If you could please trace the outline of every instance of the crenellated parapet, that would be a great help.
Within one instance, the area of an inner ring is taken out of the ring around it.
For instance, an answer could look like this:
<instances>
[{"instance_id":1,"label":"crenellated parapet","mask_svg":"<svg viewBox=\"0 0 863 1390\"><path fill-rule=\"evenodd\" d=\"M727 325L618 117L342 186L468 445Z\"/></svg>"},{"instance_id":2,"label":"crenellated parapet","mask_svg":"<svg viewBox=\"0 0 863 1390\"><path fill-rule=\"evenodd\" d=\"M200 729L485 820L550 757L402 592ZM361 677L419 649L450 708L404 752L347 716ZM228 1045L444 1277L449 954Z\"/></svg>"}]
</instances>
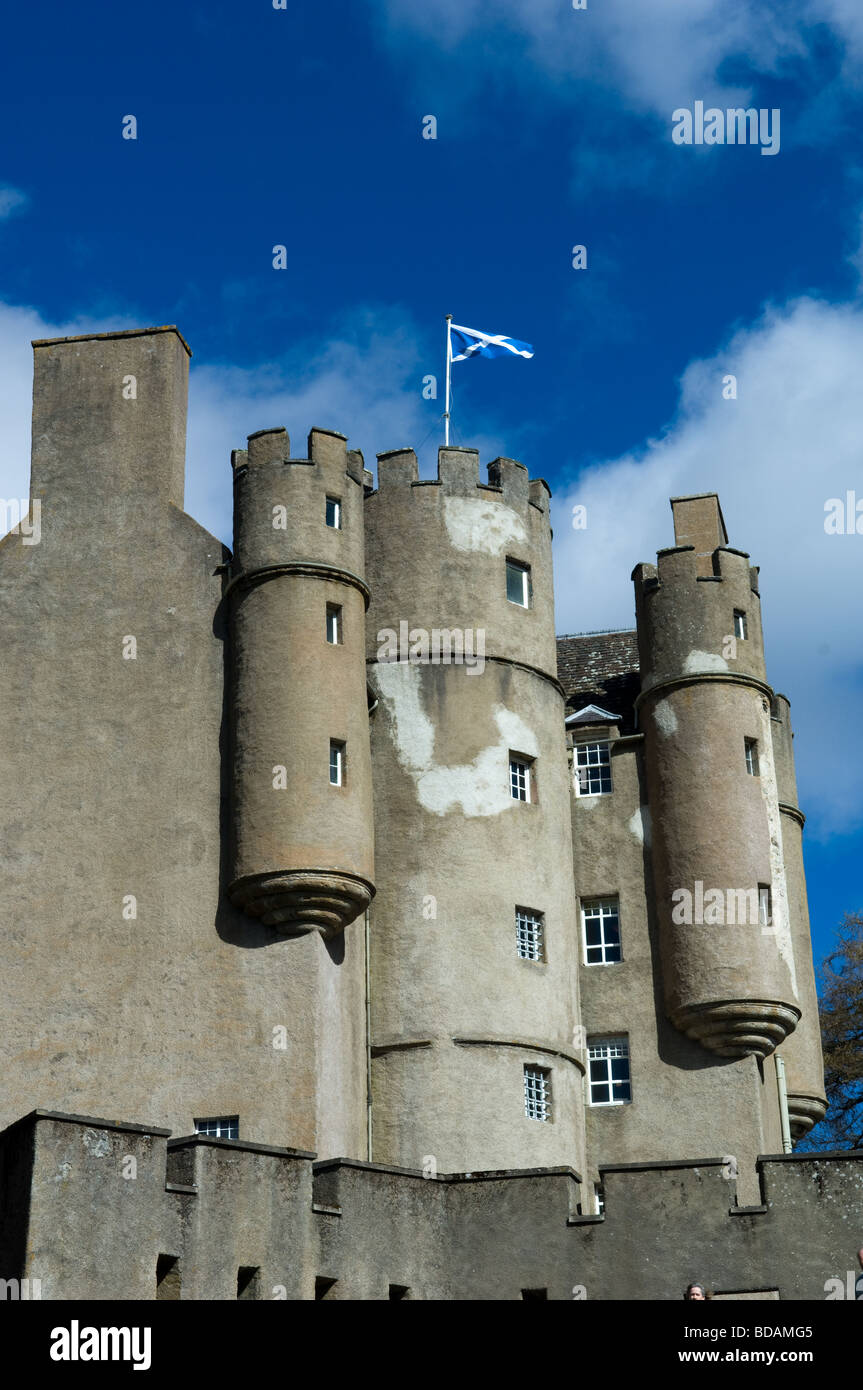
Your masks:
<instances>
[{"instance_id":1,"label":"crenellated parapet","mask_svg":"<svg viewBox=\"0 0 863 1390\"><path fill-rule=\"evenodd\" d=\"M725 545L712 552L710 573L706 575L694 545L672 547L658 552L657 565L640 564L633 572L635 591L643 690L690 677L723 676L766 683L757 567L750 565L748 554Z\"/></svg>"},{"instance_id":2,"label":"crenellated parapet","mask_svg":"<svg viewBox=\"0 0 863 1390\"><path fill-rule=\"evenodd\" d=\"M0 1262L16 1297L46 1301L93 1299L264 1301L523 1300L529 1291L550 1301L679 1300L689 1280L702 1281L716 1298L823 1301L854 1299L856 1233L863 1222L863 1151L763 1156L757 1160L761 1202L739 1206L729 1155L670 1162L602 1166L604 1215L586 1215L579 1210L579 1173L566 1164L474 1171L441 1171L339 1158L320 1161L308 1150L197 1136L171 1138L164 1128L37 1110L0 1133L0 1170L5 1219L0 1229Z\"/></svg>"},{"instance_id":3,"label":"crenellated parapet","mask_svg":"<svg viewBox=\"0 0 863 1390\"><path fill-rule=\"evenodd\" d=\"M367 573L372 596L368 622L370 658L377 651L377 632L407 620L412 627L483 630L487 659L514 659L556 678L549 488L542 478L531 480L524 464L502 457L488 464L488 483L480 480L478 450L462 448L440 448L437 478L420 480L415 452L407 448L378 455L378 488L366 500ZM507 562L525 571L525 606L507 598Z\"/></svg>"}]
</instances>

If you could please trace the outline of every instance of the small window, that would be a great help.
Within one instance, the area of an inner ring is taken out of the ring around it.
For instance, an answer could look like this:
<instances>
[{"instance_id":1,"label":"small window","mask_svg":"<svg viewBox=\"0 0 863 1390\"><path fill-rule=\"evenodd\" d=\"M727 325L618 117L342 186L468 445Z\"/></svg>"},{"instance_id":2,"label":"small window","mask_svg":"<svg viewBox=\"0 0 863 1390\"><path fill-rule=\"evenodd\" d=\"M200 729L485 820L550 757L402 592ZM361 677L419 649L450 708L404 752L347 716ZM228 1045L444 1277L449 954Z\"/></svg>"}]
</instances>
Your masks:
<instances>
[{"instance_id":1,"label":"small window","mask_svg":"<svg viewBox=\"0 0 863 1390\"><path fill-rule=\"evenodd\" d=\"M551 1084L550 1071L537 1066L524 1065L524 1091L525 1113L528 1118L548 1123L551 1119Z\"/></svg>"},{"instance_id":2,"label":"small window","mask_svg":"<svg viewBox=\"0 0 863 1390\"><path fill-rule=\"evenodd\" d=\"M522 908L516 908L516 940L518 956L523 959L537 961L545 961L544 936L544 918L543 914Z\"/></svg>"},{"instance_id":3,"label":"small window","mask_svg":"<svg viewBox=\"0 0 863 1390\"><path fill-rule=\"evenodd\" d=\"M156 1301L181 1301L181 1274L179 1258L159 1253L157 1260L156 1275Z\"/></svg>"},{"instance_id":4,"label":"small window","mask_svg":"<svg viewBox=\"0 0 863 1390\"><path fill-rule=\"evenodd\" d=\"M604 1193L602 1185L598 1183L594 1185L594 1211L596 1215L603 1215L605 1210Z\"/></svg>"},{"instance_id":5,"label":"small window","mask_svg":"<svg viewBox=\"0 0 863 1390\"><path fill-rule=\"evenodd\" d=\"M329 779L331 785L338 786L344 785L345 769L345 746L344 742L330 741L330 748Z\"/></svg>"},{"instance_id":6,"label":"small window","mask_svg":"<svg viewBox=\"0 0 863 1390\"><path fill-rule=\"evenodd\" d=\"M516 561L507 559L506 564L506 594L509 601L525 608L529 607L531 595L530 568Z\"/></svg>"},{"instance_id":7,"label":"small window","mask_svg":"<svg viewBox=\"0 0 863 1390\"><path fill-rule=\"evenodd\" d=\"M746 640L748 636L748 628L746 615L744 611L740 610L734 610L734 635L737 639Z\"/></svg>"},{"instance_id":8,"label":"small window","mask_svg":"<svg viewBox=\"0 0 863 1390\"><path fill-rule=\"evenodd\" d=\"M410 1290L409 1286L405 1286L396 1284L389 1284L389 1300L408 1300Z\"/></svg>"},{"instance_id":9,"label":"small window","mask_svg":"<svg viewBox=\"0 0 863 1390\"><path fill-rule=\"evenodd\" d=\"M522 802L530 803L532 799L531 783L532 779L532 760L515 753L510 753L510 785L512 798Z\"/></svg>"},{"instance_id":10,"label":"small window","mask_svg":"<svg viewBox=\"0 0 863 1390\"><path fill-rule=\"evenodd\" d=\"M341 504L340 499L330 496L326 496L326 526L336 529L341 529Z\"/></svg>"},{"instance_id":11,"label":"small window","mask_svg":"<svg viewBox=\"0 0 863 1390\"><path fill-rule=\"evenodd\" d=\"M586 901L582 902L582 918L585 949L585 961L587 965L604 965L621 962L622 956L619 914L619 900L614 898Z\"/></svg>"},{"instance_id":12,"label":"small window","mask_svg":"<svg viewBox=\"0 0 863 1390\"><path fill-rule=\"evenodd\" d=\"M239 1139L239 1123L238 1116L226 1117L195 1119L195 1134L224 1139Z\"/></svg>"},{"instance_id":13,"label":"small window","mask_svg":"<svg viewBox=\"0 0 863 1390\"><path fill-rule=\"evenodd\" d=\"M237 1300L253 1301L259 1299L260 1267L239 1267L237 1281Z\"/></svg>"},{"instance_id":14,"label":"small window","mask_svg":"<svg viewBox=\"0 0 863 1390\"><path fill-rule=\"evenodd\" d=\"M339 644L342 640L342 610L340 606L328 604L326 610L326 639L329 644Z\"/></svg>"},{"instance_id":15,"label":"small window","mask_svg":"<svg viewBox=\"0 0 863 1390\"><path fill-rule=\"evenodd\" d=\"M315 1301L320 1301L329 1299L333 1300L336 1296L333 1291L336 1287L338 1281L335 1279L318 1276L315 1281Z\"/></svg>"},{"instance_id":16,"label":"small window","mask_svg":"<svg viewBox=\"0 0 863 1390\"><path fill-rule=\"evenodd\" d=\"M575 764L575 793L580 796L590 796L608 794L612 793L612 782L610 764L610 746L608 741L574 744Z\"/></svg>"},{"instance_id":17,"label":"small window","mask_svg":"<svg viewBox=\"0 0 863 1390\"><path fill-rule=\"evenodd\" d=\"M744 740L745 748L746 769L749 774L756 777L759 776L759 766L758 745L757 740L747 738Z\"/></svg>"},{"instance_id":18,"label":"small window","mask_svg":"<svg viewBox=\"0 0 863 1390\"><path fill-rule=\"evenodd\" d=\"M588 1054L590 1073L590 1102L591 1106L624 1104L631 1102L631 1088L628 1040L624 1036L604 1039L588 1040Z\"/></svg>"},{"instance_id":19,"label":"small window","mask_svg":"<svg viewBox=\"0 0 863 1390\"><path fill-rule=\"evenodd\" d=\"M759 913L759 923L766 928L772 925L772 904L771 889L770 885L762 884L758 884L758 891Z\"/></svg>"}]
</instances>

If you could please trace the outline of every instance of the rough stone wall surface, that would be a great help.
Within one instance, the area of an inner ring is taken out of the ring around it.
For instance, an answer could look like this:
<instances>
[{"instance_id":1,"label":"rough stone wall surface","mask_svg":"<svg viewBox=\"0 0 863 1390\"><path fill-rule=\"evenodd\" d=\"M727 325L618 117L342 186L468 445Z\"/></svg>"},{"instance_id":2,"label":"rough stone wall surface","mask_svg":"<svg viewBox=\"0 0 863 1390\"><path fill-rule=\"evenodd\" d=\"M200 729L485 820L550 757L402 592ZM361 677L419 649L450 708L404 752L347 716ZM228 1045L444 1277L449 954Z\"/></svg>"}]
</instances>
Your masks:
<instances>
[{"instance_id":1,"label":"rough stone wall surface","mask_svg":"<svg viewBox=\"0 0 863 1390\"><path fill-rule=\"evenodd\" d=\"M312 1154L196 1138L167 1142L164 1132L78 1117L33 1114L0 1135L0 1193L5 1205L12 1190L28 1195L26 1248L7 1227L0 1247L4 1278L40 1279L42 1299L155 1299L159 1255L174 1258L179 1299L235 1300L245 1276L248 1296L261 1300L386 1300L520 1300L532 1293L558 1300L679 1300L687 1283L697 1279L718 1294L818 1301L842 1296L833 1280L846 1287L863 1219L863 1152L760 1158L761 1202L743 1208L721 1157L676 1164L609 1166L602 1171L606 1211L601 1218L578 1214L578 1175L565 1168L432 1176L353 1160L315 1162ZM138 1162L134 1180L123 1176L130 1157ZM19 1175L32 1167L31 1178L22 1188Z\"/></svg>"},{"instance_id":2,"label":"rough stone wall surface","mask_svg":"<svg viewBox=\"0 0 863 1390\"><path fill-rule=\"evenodd\" d=\"M563 700L555 675L550 532L546 488L515 461L499 460L489 468L490 485L480 484L474 451L440 450L438 480L419 483L411 452L381 457L378 492L366 499L367 571L372 596L368 617L369 679L379 701L371 721L378 892L371 910L373 1158L416 1168L428 1160L442 1170L583 1162L583 1058L575 1040L579 1011ZM415 662L387 657L384 633L399 633L403 624L408 636L443 629L471 635L473 656L483 647L483 664ZM542 1068L551 1085L551 1123L525 1116L524 1066ZM516 909L543 914L545 958L536 962L518 957ZM506 559L530 566L532 595L526 607L507 598ZM510 782L510 754L531 761L529 799L513 799Z\"/></svg>"},{"instance_id":3,"label":"rough stone wall surface","mask_svg":"<svg viewBox=\"0 0 863 1390\"><path fill-rule=\"evenodd\" d=\"M28 547L13 533L0 542L0 586L4 663L0 697L0 918L4 925L0 1065L5 1076L0 1121L7 1124L34 1106L67 1111L146 1115L148 1122L188 1134L198 1117L240 1114L244 1138L317 1147L318 1153L364 1152L364 1032L362 1000L346 1011L339 977L363 978L363 928L344 942L342 959L316 934L288 941L232 907L224 891L228 819L228 721L225 715L226 626L221 598L225 549L180 509L187 351L175 331L56 343L36 348L32 492L41 503L41 542ZM273 1047L276 1027L286 1028L290 1047ZM136 378L136 399L123 398L123 380Z\"/></svg>"}]
</instances>

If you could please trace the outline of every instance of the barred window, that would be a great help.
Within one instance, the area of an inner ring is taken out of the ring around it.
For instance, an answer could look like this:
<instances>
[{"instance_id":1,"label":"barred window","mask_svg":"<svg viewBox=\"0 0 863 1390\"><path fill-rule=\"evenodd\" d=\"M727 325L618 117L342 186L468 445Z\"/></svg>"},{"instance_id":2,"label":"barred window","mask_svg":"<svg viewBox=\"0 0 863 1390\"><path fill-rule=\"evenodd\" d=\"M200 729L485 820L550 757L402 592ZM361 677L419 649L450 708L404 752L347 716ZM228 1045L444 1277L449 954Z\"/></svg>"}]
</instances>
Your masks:
<instances>
[{"instance_id":1,"label":"barred window","mask_svg":"<svg viewBox=\"0 0 863 1390\"><path fill-rule=\"evenodd\" d=\"M748 773L753 776L759 776L759 769L758 746L757 740L748 738L744 740L746 767Z\"/></svg>"},{"instance_id":2,"label":"barred window","mask_svg":"<svg viewBox=\"0 0 863 1390\"><path fill-rule=\"evenodd\" d=\"M527 803L531 802L531 761L518 755L510 753L510 782L512 798Z\"/></svg>"},{"instance_id":3,"label":"barred window","mask_svg":"<svg viewBox=\"0 0 863 1390\"><path fill-rule=\"evenodd\" d=\"M545 960L544 935L544 918L543 914L522 908L516 908L516 939L518 956L523 959L541 961Z\"/></svg>"},{"instance_id":4,"label":"barred window","mask_svg":"<svg viewBox=\"0 0 863 1390\"><path fill-rule=\"evenodd\" d=\"M612 783L610 765L610 744L606 741L593 743L574 744L575 762L575 783L576 793L581 796L608 794L612 792Z\"/></svg>"},{"instance_id":5,"label":"barred window","mask_svg":"<svg viewBox=\"0 0 863 1390\"><path fill-rule=\"evenodd\" d=\"M585 960L587 965L608 964L620 962L622 958L619 911L619 899L607 898L582 902L582 918L585 949Z\"/></svg>"},{"instance_id":6,"label":"barred window","mask_svg":"<svg viewBox=\"0 0 863 1390\"><path fill-rule=\"evenodd\" d=\"M239 1139L239 1119L237 1115L231 1117L203 1118L194 1120L196 1134L225 1139Z\"/></svg>"},{"instance_id":7,"label":"barred window","mask_svg":"<svg viewBox=\"0 0 863 1390\"><path fill-rule=\"evenodd\" d=\"M525 1113L528 1118L546 1122L551 1121L551 1091L550 1072L546 1069L530 1065L524 1065L524 1085Z\"/></svg>"},{"instance_id":8,"label":"barred window","mask_svg":"<svg viewBox=\"0 0 863 1390\"><path fill-rule=\"evenodd\" d=\"M590 1105L612 1105L629 1103L631 1099L630 1063L627 1037L612 1037L601 1039L588 1040L588 1054L590 1073Z\"/></svg>"}]
</instances>

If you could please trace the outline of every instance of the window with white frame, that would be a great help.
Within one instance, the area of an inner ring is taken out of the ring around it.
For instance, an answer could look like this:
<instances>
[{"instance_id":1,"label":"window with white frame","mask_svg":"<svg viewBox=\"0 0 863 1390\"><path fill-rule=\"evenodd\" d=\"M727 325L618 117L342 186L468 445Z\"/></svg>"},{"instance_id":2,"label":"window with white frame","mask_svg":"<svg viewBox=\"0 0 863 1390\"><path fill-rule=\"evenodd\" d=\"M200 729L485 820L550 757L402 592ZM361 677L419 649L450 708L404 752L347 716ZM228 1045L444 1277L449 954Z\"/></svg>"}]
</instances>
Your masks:
<instances>
[{"instance_id":1,"label":"window with white frame","mask_svg":"<svg viewBox=\"0 0 863 1390\"><path fill-rule=\"evenodd\" d=\"M575 768L575 783L576 793L581 796L591 796L612 793L612 782L610 764L610 745L608 741L579 743L574 744Z\"/></svg>"},{"instance_id":2,"label":"window with white frame","mask_svg":"<svg viewBox=\"0 0 863 1390\"><path fill-rule=\"evenodd\" d=\"M631 1102L631 1083L628 1038L622 1037L588 1039L588 1050L590 1093L590 1105L595 1106L623 1104Z\"/></svg>"},{"instance_id":3,"label":"window with white frame","mask_svg":"<svg viewBox=\"0 0 863 1390\"><path fill-rule=\"evenodd\" d=\"M744 739L746 768L748 773L753 776L759 776L759 767L758 744L757 740L749 738Z\"/></svg>"},{"instance_id":4,"label":"window with white frame","mask_svg":"<svg viewBox=\"0 0 863 1390\"><path fill-rule=\"evenodd\" d=\"M341 500L333 496L327 496L325 512L326 525L331 528L337 529L341 529Z\"/></svg>"},{"instance_id":5,"label":"window with white frame","mask_svg":"<svg viewBox=\"0 0 863 1390\"><path fill-rule=\"evenodd\" d=\"M603 1186L600 1184L594 1184L594 1206L596 1215L603 1215L605 1207Z\"/></svg>"},{"instance_id":6,"label":"window with white frame","mask_svg":"<svg viewBox=\"0 0 863 1390\"><path fill-rule=\"evenodd\" d=\"M339 644L342 640L342 608L337 605L328 604L326 608L326 639L329 644Z\"/></svg>"},{"instance_id":7,"label":"window with white frame","mask_svg":"<svg viewBox=\"0 0 863 1390\"><path fill-rule=\"evenodd\" d=\"M529 607L531 594L530 567L514 560L506 559L506 596L509 601L525 608Z\"/></svg>"},{"instance_id":8,"label":"window with white frame","mask_svg":"<svg viewBox=\"0 0 863 1390\"><path fill-rule=\"evenodd\" d=\"M525 1113L528 1118L547 1122L551 1120L551 1078L549 1070L533 1065L524 1065L524 1091Z\"/></svg>"},{"instance_id":9,"label":"window with white frame","mask_svg":"<svg viewBox=\"0 0 863 1390\"><path fill-rule=\"evenodd\" d=\"M516 940L518 956L523 959L543 962L545 958L544 935L544 915L525 908L516 908Z\"/></svg>"},{"instance_id":10,"label":"window with white frame","mask_svg":"<svg viewBox=\"0 0 863 1390\"><path fill-rule=\"evenodd\" d=\"M194 1120L196 1134L223 1139L239 1139L239 1116L226 1117L204 1118Z\"/></svg>"},{"instance_id":11,"label":"window with white frame","mask_svg":"<svg viewBox=\"0 0 863 1390\"><path fill-rule=\"evenodd\" d=\"M523 802L530 803L532 799L532 772L533 760L516 753L511 752L509 756L510 778L510 786L512 798Z\"/></svg>"},{"instance_id":12,"label":"window with white frame","mask_svg":"<svg viewBox=\"0 0 863 1390\"><path fill-rule=\"evenodd\" d=\"M620 926L619 901L617 897L582 901L582 918L585 949L585 961L587 965L610 964L620 962L622 958Z\"/></svg>"},{"instance_id":13,"label":"window with white frame","mask_svg":"<svg viewBox=\"0 0 863 1390\"><path fill-rule=\"evenodd\" d=\"M345 743L337 741L330 741L330 748L329 779L331 785L340 786L344 785L345 763Z\"/></svg>"},{"instance_id":14,"label":"window with white frame","mask_svg":"<svg viewBox=\"0 0 863 1390\"><path fill-rule=\"evenodd\" d=\"M737 639L746 640L748 636L748 627L746 613L742 610L734 610L734 635Z\"/></svg>"}]
</instances>

